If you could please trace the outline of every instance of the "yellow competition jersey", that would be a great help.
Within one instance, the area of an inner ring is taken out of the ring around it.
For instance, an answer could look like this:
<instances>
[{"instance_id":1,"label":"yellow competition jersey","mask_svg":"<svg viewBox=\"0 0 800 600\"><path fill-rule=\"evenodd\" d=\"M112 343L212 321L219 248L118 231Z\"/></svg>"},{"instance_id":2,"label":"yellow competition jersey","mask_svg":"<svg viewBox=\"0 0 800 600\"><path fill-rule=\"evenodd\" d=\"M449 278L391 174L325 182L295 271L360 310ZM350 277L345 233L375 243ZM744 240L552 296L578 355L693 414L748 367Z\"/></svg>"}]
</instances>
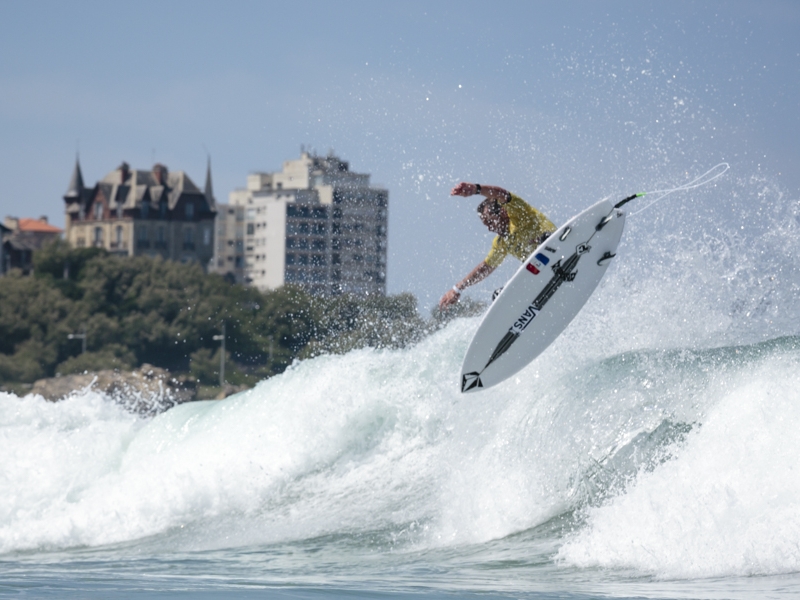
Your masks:
<instances>
[{"instance_id":1,"label":"yellow competition jersey","mask_svg":"<svg viewBox=\"0 0 800 600\"><path fill-rule=\"evenodd\" d=\"M508 235L495 237L490 251L485 260L486 264L493 268L498 267L509 253L523 262L535 248L533 243L541 234L555 231L556 227L544 214L532 207L519 197L510 193L510 200L502 205L506 210L510 222Z\"/></svg>"}]
</instances>

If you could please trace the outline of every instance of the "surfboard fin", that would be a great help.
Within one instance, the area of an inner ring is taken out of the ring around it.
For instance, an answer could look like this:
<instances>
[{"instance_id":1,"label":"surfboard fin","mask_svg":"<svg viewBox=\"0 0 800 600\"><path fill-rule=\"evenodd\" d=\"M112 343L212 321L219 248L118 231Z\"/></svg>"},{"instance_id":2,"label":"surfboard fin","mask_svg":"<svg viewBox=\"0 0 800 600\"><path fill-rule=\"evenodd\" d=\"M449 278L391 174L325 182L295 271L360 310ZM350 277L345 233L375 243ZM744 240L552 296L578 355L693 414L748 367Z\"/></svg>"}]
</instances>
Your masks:
<instances>
[{"instance_id":1,"label":"surfboard fin","mask_svg":"<svg viewBox=\"0 0 800 600\"><path fill-rule=\"evenodd\" d=\"M597 264L598 266L602 266L604 262L613 258L617 255L616 254L606 251L600 259L598 259Z\"/></svg>"},{"instance_id":2,"label":"surfboard fin","mask_svg":"<svg viewBox=\"0 0 800 600\"><path fill-rule=\"evenodd\" d=\"M612 219L614 215L608 215L602 219L598 224L595 229L598 231L602 230Z\"/></svg>"}]
</instances>

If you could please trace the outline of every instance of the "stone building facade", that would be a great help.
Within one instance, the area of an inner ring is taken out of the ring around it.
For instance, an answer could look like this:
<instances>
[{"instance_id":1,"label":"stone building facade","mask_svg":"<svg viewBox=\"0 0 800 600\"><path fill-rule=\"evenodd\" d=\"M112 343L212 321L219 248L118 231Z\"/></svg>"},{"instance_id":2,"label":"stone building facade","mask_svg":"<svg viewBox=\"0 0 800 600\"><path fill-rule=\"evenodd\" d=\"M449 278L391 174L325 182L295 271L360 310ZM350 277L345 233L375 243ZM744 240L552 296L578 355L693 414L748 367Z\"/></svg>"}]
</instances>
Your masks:
<instances>
[{"instance_id":1,"label":"stone building facade","mask_svg":"<svg viewBox=\"0 0 800 600\"><path fill-rule=\"evenodd\" d=\"M69 186L64 198L66 213L66 239L72 247L101 247L112 253L128 256L161 256L166 259L183 262L197 262L206 269L214 254L214 221L217 210L212 188L210 162L207 170L205 190L201 191L183 171L170 172L163 164L157 164L150 170L133 170L124 162L92 187L85 187L79 162L77 160Z\"/></svg>"}]
</instances>

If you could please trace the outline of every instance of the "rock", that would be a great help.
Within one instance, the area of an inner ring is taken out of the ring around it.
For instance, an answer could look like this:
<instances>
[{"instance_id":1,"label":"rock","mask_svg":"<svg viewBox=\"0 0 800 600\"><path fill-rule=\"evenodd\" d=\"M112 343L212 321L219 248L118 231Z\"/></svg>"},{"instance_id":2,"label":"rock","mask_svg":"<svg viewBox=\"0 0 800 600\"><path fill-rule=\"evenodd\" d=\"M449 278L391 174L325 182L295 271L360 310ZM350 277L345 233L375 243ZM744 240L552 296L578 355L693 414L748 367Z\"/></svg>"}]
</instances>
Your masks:
<instances>
[{"instance_id":1,"label":"rock","mask_svg":"<svg viewBox=\"0 0 800 600\"><path fill-rule=\"evenodd\" d=\"M220 390L219 394L214 398L217 400L222 400L232 395L249 389L247 385L234 385L226 382L224 386Z\"/></svg>"},{"instance_id":2,"label":"rock","mask_svg":"<svg viewBox=\"0 0 800 600\"><path fill-rule=\"evenodd\" d=\"M129 373L112 370L105 370L94 373L75 374L39 380L34 383L30 393L38 394L51 401L57 401L87 389L101 393L132 411L141 414L158 414L177 404L194 400L197 393L196 381L185 376L173 377L167 370L144 363L139 369Z\"/></svg>"}]
</instances>

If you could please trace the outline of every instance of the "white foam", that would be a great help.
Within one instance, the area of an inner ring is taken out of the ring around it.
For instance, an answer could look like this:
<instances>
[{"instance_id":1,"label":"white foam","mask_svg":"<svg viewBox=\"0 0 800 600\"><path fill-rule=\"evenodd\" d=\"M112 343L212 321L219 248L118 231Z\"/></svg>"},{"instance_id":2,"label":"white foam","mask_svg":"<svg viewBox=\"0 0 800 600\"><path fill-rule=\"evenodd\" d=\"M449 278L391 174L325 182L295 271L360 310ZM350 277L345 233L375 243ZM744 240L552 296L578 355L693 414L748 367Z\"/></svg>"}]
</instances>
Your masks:
<instances>
[{"instance_id":1,"label":"white foam","mask_svg":"<svg viewBox=\"0 0 800 600\"><path fill-rule=\"evenodd\" d=\"M796 370L791 349L769 352L756 372L732 350L703 354L704 349L733 342L746 343L787 331L786 323L798 313L794 271L776 249L800 247L795 229L789 226L757 247L733 237L700 238L690 250L659 249L660 237L636 254L623 248L599 290L561 337L517 377L482 393L463 397L458 390L459 366L478 319L457 320L411 349L392 351L363 350L306 361L244 393L224 401L183 404L150 420L135 417L96 393L83 393L59 404L0 393L0 551L99 545L154 537L167 547L198 548L258 544L328 535L376 532L416 548L485 542L529 529L608 492L620 493L613 504L589 511L586 529L563 546L559 559L568 564L631 567L665 576L775 572L793 568L797 536L793 499L799 496L789 457L797 454ZM640 466L652 468L653 462L634 441L668 423L693 423L694 431L677 459L645 472L624 492L626 477ZM613 460L619 475L607 480L597 468ZM784 269L775 281L759 272L761 267ZM641 539L650 555L630 544Z\"/></svg>"},{"instance_id":2,"label":"white foam","mask_svg":"<svg viewBox=\"0 0 800 600\"><path fill-rule=\"evenodd\" d=\"M739 377L734 389L719 399L702 424L690 437L676 459L651 472L640 475L635 486L606 506L589 510L587 527L562 547L558 556L564 563L582 567L633 568L667 578L703 577L786 573L800 571L800 473L797 458L800 453L800 366L796 355L774 359Z\"/></svg>"}]
</instances>

